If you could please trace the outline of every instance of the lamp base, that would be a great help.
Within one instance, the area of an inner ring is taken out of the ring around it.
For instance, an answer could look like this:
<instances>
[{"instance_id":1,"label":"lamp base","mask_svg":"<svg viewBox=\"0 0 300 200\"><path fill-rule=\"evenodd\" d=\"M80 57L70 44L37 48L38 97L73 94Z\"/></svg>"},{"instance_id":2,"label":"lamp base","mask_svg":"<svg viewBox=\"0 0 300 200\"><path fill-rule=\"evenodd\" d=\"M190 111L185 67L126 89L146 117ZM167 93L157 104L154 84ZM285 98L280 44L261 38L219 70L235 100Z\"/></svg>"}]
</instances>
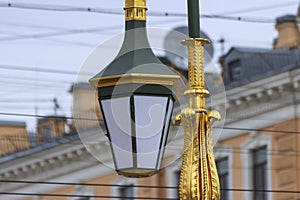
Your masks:
<instances>
[{"instance_id":1,"label":"lamp base","mask_svg":"<svg viewBox=\"0 0 300 200\"><path fill-rule=\"evenodd\" d=\"M120 170L116 170L118 174L126 177L135 178L140 178L149 177L153 175L158 173L159 171L160 170L148 169L124 169Z\"/></svg>"}]
</instances>

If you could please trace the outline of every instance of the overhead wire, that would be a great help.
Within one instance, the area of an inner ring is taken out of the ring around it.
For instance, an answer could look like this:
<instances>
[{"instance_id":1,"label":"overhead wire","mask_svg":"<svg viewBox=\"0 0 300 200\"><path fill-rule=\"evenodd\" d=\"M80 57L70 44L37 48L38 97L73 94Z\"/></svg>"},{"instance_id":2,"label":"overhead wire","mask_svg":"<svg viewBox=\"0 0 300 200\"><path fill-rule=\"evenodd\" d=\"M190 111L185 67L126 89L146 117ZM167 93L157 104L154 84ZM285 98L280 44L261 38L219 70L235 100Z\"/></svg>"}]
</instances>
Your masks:
<instances>
[{"instance_id":1,"label":"overhead wire","mask_svg":"<svg viewBox=\"0 0 300 200\"><path fill-rule=\"evenodd\" d=\"M111 30L113 29L107 28L109 29L104 28L100 28L96 27L98 28L94 28L82 29L83 28L78 29L74 29L59 31L55 31L43 33L25 34L20 34L16 36L2 37L0 38L0 42L3 41L9 41L23 39L40 39L49 37L60 36L75 34L92 33L100 33L104 31ZM114 26L110 28L116 28L116 26ZM121 26L117 26L119 30L119 28Z\"/></svg>"},{"instance_id":2,"label":"overhead wire","mask_svg":"<svg viewBox=\"0 0 300 200\"><path fill-rule=\"evenodd\" d=\"M3 98L5 99L0 99L0 103L30 103L34 102L45 103L53 102L53 99L45 98L24 98L20 99L10 98Z\"/></svg>"},{"instance_id":3,"label":"overhead wire","mask_svg":"<svg viewBox=\"0 0 300 200\"><path fill-rule=\"evenodd\" d=\"M89 72L82 72L78 73L75 71L65 70L61 70L43 67L41 67L37 68L28 66L16 65L0 64L0 69L10 70L23 71L35 72L44 73L65 74L63 75L76 75L78 74L82 75L91 76L95 74L93 72L87 73ZM70 81L71 82L63 81L56 81L56 79L52 81L49 79L45 79L45 81L43 77L43 79L39 79L38 81L49 82L64 83L69 84L67 83L74 84ZM29 78L24 77L23 79L23 77L17 80L21 81L22 79L26 80L31 81L33 82L37 80ZM9 76L11 77L7 77L15 80L14 76ZM253 88L257 89L258 88L253 86L252 88ZM250 89L251 89L251 87L247 87L245 88ZM2 78L6 79L6 75ZM264 86L260 86L260 88L264 88Z\"/></svg>"},{"instance_id":4,"label":"overhead wire","mask_svg":"<svg viewBox=\"0 0 300 200\"><path fill-rule=\"evenodd\" d=\"M0 64L0 69L10 70L25 71L35 72L48 73L60 74L69 75L75 75L79 74L75 71L66 70L62 70L54 69L52 66L51 68L41 67L37 68L28 66L16 65L4 64ZM90 76L94 75L93 73L83 72L81 72L80 75L85 75Z\"/></svg>"},{"instance_id":5,"label":"overhead wire","mask_svg":"<svg viewBox=\"0 0 300 200\"><path fill-rule=\"evenodd\" d=\"M105 184L85 183L65 182L60 182L40 181L36 181L18 180L0 180L1 183L7 183L26 184L38 184L53 185L57 185L76 186L81 186L100 187L130 187L139 188L158 189L179 189L179 187L177 186L171 186L143 185L131 185L111 184ZM263 192L282 193L300 193L300 191L290 190L269 190L249 189L237 189L221 188L221 190L230 191L237 191L256 192Z\"/></svg>"},{"instance_id":6,"label":"overhead wire","mask_svg":"<svg viewBox=\"0 0 300 200\"><path fill-rule=\"evenodd\" d=\"M58 44L65 45L65 44L78 46L83 47L95 47L96 45L97 44L87 43L88 42L72 41L68 40L65 38L63 39L45 36L42 35L45 34L46 33L40 33L40 35L36 34L22 34L14 32L15 33L7 33L7 31L5 32L6 36L2 37L0 37L1 40L2 38L2 42L7 40L7 41L11 41L23 39L34 39L52 42ZM35 43L34 43L30 43L29 46L40 45ZM59 32L63 34L61 35L65 35L65 31L61 31ZM35 37L36 35L40 36L41 35L43 36L41 37ZM50 44L47 44L47 46L50 46ZM95 32L91 32L89 33L93 33ZM22 44L25 45L27 44Z\"/></svg>"},{"instance_id":7,"label":"overhead wire","mask_svg":"<svg viewBox=\"0 0 300 200\"><path fill-rule=\"evenodd\" d=\"M63 76L63 77L56 76L55 79L52 77L43 76L40 74L39 73L39 67L35 67L36 71L32 70L34 69L26 70L26 67L30 67L31 66L21 65L13 65L11 66L17 66L21 68L17 69L11 69L14 70L23 71L23 68L26 73L4 73L6 74L1 73L0 76L1 79L15 80L32 82L36 82L40 81L45 82L49 82L54 83L52 82L63 83L69 83L73 81L73 77L70 76L70 77ZM3 64L1 65L6 66L4 70L0 68L1 71L0 72L8 72L11 70L8 68L12 65ZM47 69L47 68L42 66L46 71ZM76 73L74 70L74 74ZM46 72L45 72L43 73L48 73ZM30 73L33 72L35 73Z\"/></svg>"},{"instance_id":8,"label":"overhead wire","mask_svg":"<svg viewBox=\"0 0 300 200\"><path fill-rule=\"evenodd\" d=\"M213 148L215 149L213 150L219 151L226 152L224 151L231 153L229 152L236 153L244 153L248 154L251 153L252 149L239 147L240 148L234 147L221 146L217 146ZM284 151L275 149L273 148L274 149L269 149L265 150L267 156L268 155L278 155L282 153L282 155L294 156L298 156L300 155L300 151L294 150L288 150ZM14 139L14 141L28 141L29 138L31 142L32 141L40 139L38 138L29 136L11 135L3 135L5 136L0 136L0 140L10 139ZM59 143L60 138L61 139L64 139L64 137L55 138L55 136L51 142L55 143ZM72 134L66 135L69 136L74 136L74 133L70 133ZM77 134L76 132L75 136Z\"/></svg>"},{"instance_id":9,"label":"overhead wire","mask_svg":"<svg viewBox=\"0 0 300 200\"><path fill-rule=\"evenodd\" d=\"M263 132L268 133L279 133L294 134L298 134L296 135L300 134L300 132L296 131L279 130L275 130L261 129L253 129L249 128L235 127L225 127L227 126L221 128L227 130L243 131L248 131L246 132L251 131Z\"/></svg>"},{"instance_id":10,"label":"overhead wire","mask_svg":"<svg viewBox=\"0 0 300 200\"><path fill-rule=\"evenodd\" d=\"M261 6L253 7L249 8L249 7L244 9L240 9L232 10L218 13L221 15L229 15L236 14L253 12L257 12L267 10L280 8L293 6L300 3L297 1L289 1L291 2L286 2L278 4L274 4Z\"/></svg>"},{"instance_id":11,"label":"overhead wire","mask_svg":"<svg viewBox=\"0 0 300 200\"><path fill-rule=\"evenodd\" d=\"M58 88L63 89L61 88L66 87L66 84L67 84L67 87L70 87L71 83L55 83L57 84L51 83L53 84L39 83L26 83L18 81L10 81L6 80L4 81L0 81L0 86L6 85L11 86L22 86L24 88L30 88L34 87L35 90L38 87L47 88L47 89L51 88L53 89Z\"/></svg>"},{"instance_id":12,"label":"overhead wire","mask_svg":"<svg viewBox=\"0 0 300 200\"><path fill-rule=\"evenodd\" d=\"M55 185L76 186L80 186L101 187L129 187L138 188L159 189L179 189L179 187L177 186L164 186L144 185L131 185L111 184L101 184L81 183L63 182L33 181L13 180L0 180L0 182L5 183L27 184L38 184ZM250 189L246 189L226 188L222 188L220 189L225 191L246 192L255 192L276 193L292 193L296 194L300 193L300 191L294 190L280 190ZM7 194L12 195L16 194L25 195L41 195L45 196L50 195L67 195L65 194L52 194L46 193L42 194L38 193L24 193L12 192L8 193L2 192L0 194ZM102 196L98 197L99 196L89 195L98 198L102 198ZM147 197L132 197L135 198L149 198ZM73 197L71 193L69 197Z\"/></svg>"},{"instance_id":13,"label":"overhead wire","mask_svg":"<svg viewBox=\"0 0 300 200\"><path fill-rule=\"evenodd\" d=\"M0 183L14 183L37 184L56 185L78 186L84 186L103 187L130 187L141 188L160 189L176 189L179 187L170 186L166 186L148 185L128 185L116 184L112 184L88 183L84 183L66 182L61 182L43 181L37 181L19 180L1 180L0 178Z\"/></svg>"},{"instance_id":14,"label":"overhead wire","mask_svg":"<svg viewBox=\"0 0 300 200\"><path fill-rule=\"evenodd\" d=\"M21 77L17 75L11 76L6 74L4 75L0 75L0 79L2 80L6 79L7 80L16 80L24 82L26 84L28 82L32 83L36 83L37 84L41 82L46 83L53 83L66 84L70 84L68 85L74 84L73 81L74 80L66 81L66 78L63 79L65 80L60 80L57 78L52 78L52 79L44 77L38 78L31 78L24 76L24 74L22 74L23 76Z\"/></svg>"},{"instance_id":15,"label":"overhead wire","mask_svg":"<svg viewBox=\"0 0 300 200\"><path fill-rule=\"evenodd\" d=\"M123 26L118 25L116 26L112 26L97 28L99 27L92 28L82 29L84 28L74 29L64 29L59 31L55 31L43 33L25 34L18 34L14 36L2 37L0 38L0 42L9 41L19 40L24 39L42 39L50 37L59 36L71 35L76 34L83 34L87 33L90 34L90 33L95 34L95 33L100 34L98 33L110 34L109 31L117 30L121 28ZM160 24L171 23L173 20L170 23L170 19L169 19L165 21L160 20L155 22L155 21L150 24ZM75 43L77 44L79 42L76 41ZM84 42L84 46L86 46ZM178 20L175 21L178 22ZM79 46L80 44L80 43L78 44ZM68 42L71 43L73 42Z\"/></svg>"},{"instance_id":16,"label":"overhead wire","mask_svg":"<svg viewBox=\"0 0 300 200\"><path fill-rule=\"evenodd\" d=\"M54 34L54 32L50 32L50 33L30 34L21 35L9 36L4 38L0 38L0 41L6 41L6 38L8 42L9 41L23 39L42 39L56 42L61 43L65 43L73 45L82 46L87 46L92 47L90 46L95 46L95 44L82 42L74 41L68 41L63 39L59 39L51 37L51 34ZM94 29L70 29L68 30L64 29L64 30L56 32L55 31L55 36L61 36L66 35L73 34L90 33L100 33L98 32L102 30L97 31L97 29L93 30ZM109 30L113 29L115 28L109 27L104 27L101 29L106 31ZM264 42L260 41L254 41L257 43L261 44ZM157 23L159 24L165 23L160 20ZM153 22L150 24L157 24L155 23L157 22ZM119 29L120 28L118 25L118 28L116 27L115 29ZM264 43L264 45L270 44L268 43ZM25 27L27 26L23 24L24 28ZM30 27L33 25L27 25ZM234 42L230 41L228 42L232 43ZM76 31L73 33L72 30ZM167 22L171 23L169 20ZM43 28L44 28L44 26L40 27ZM81 33L80 30L83 30ZM227 40L226 40L227 42L229 41ZM35 27L37 26L32 26Z\"/></svg>"},{"instance_id":17,"label":"overhead wire","mask_svg":"<svg viewBox=\"0 0 300 200\"><path fill-rule=\"evenodd\" d=\"M99 8L85 7L64 6L60 5L33 4L17 3L0 3L0 7L7 8L29 9L34 10L54 11L63 12L87 12L105 14L120 15L124 16L124 14L123 10L122 12L117 10ZM207 15L201 15L200 17L204 18L217 19L230 20L246 22L261 23L273 23L276 21L273 19L262 18L244 17L234 17L222 15L209 15L205 14ZM146 15L159 17L161 16L174 17L187 17L187 14L183 13L160 12L150 12Z\"/></svg>"},{"instance_id":18,"label":"overhead wire","mask_svg":"<svg viewBox=\"0 0 300 200\"><path fill-rule=\"evenodd\" d=\"M35 136L28 136L30 137L22 136L5 136L1 137L0 135L0 142L3 141L12 141L18 143L26 142L30 141L35 143L40 141L40 139ZM230 148L225 147L221 147L217 146L219 147L214 147L214 152L224 152L232 154L252 154L252 149L242 148L238 148L234 147ZM271 155L289 157L295 157L300 156L300 152L298 151L291 150L287 151L284 151L273 149L269 150L266 150L266 155ZM69 139L67 138L61 137L63 138L48 138L50 139L45 142L45 144L49 143L54 144L66 144L65 142L63 143L59 141L62 139ZM82 142L78 140L80 139L78 138L74 138L69 141L71 144L82 145ZM67 136L76 136L76 134L71 134ZM238 169L246 169L244 168L235 168ZM267 169L270 170L276 170L274 169ZM33 146L35 147L39 146L38 144L37 146Z\"/></svg>"},{"instance_id":19,"label":"overhead wire","mask_svg":"<svg viewBox=\"0 0 300 200\"><path fill-rule=\"evenodd\" d=\"M280 133L293 134L300 135L300 132L298 131L293 131L281 130L275 129L277 130L263 129L255 129L239 127L229 127L225 126L223 127L212 127L214 128L230 130L239 131L244 131L248 132L249 131L253 131L269 133ZM31 117L50 118L56 119L60 119L62 117L58 116L54 116L40 115L33 114L15 113L10 113L0 112L0 115L9 116L16 116ZM67 119L86 120L87 121L99 121L99 119L88 118L80 117L66 117L66 119ZM174 126L179 126L177 125L171 125Z\"/></svg>"},{"instance_id":20,"label":"overhead wire","mask_svg":"<svg viewBox=\"0 0 300 200\"><path fill-rule=\"evenodd\" d=\"M157 200L157 198L149 197L136 197L118 196L112 196L106 195L108 196L100 195L84 195L66 194L51 194L47 193L43 194L39 193L24 193L18 192L20 193L14 192L0 192L0 195L11 195L28 196L39 196L56 197L76 197L81 198L92 197L96 199L111 199L109 198L118 199L136 199L153 200ZM161 198L161 197L158 199L163 200L178 200L178 198Z\"/></svg>"}]
</instances>

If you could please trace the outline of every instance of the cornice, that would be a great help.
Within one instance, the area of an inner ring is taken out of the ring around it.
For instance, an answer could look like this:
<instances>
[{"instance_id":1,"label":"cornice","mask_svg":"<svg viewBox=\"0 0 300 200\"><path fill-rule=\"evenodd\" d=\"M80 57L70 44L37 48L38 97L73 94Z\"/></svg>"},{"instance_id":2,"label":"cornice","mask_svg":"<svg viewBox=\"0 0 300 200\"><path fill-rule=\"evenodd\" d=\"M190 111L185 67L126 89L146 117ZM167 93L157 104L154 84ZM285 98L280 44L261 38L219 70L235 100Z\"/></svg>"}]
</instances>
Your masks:
<instances>
[{"instance_id":1,"label":"cornice","mask_svg":"<svg viewBox=\"0 0 300 200\"><path fill-rule=\"evenodd\" d=\"M92 155L88 152L79 139L77 141L73 141L68 144L62 144L57 146L50 149L46 149L34 154L15 159L6 163L0 164L0 180L36 180L40 181L52 179L63 175L72 173L92 166L99 165L99 161L92 157ZM107 151L106 155L110 155L110 150L109 146L105 143L105 139L103 136L103 141L98 139L99 140L93 140L94 142L90 145L89 149L94 149L103 153ZM0 191L4 191L15 190L23 187L27 187L28 184L0 183ZM99 137L98 133L93 135L95 136L89 134L88 138L89 137Z\"/></svg>"},{"instance_id":2,"label":"cornice","mask_svg":"<svg viewBox=\"0 0 300 200\"><path fill-rule=\"evenodd\" d=\"M226 102L224 106L224 99L221 98L225 97L221 94L214 95L214 103L213 107L218 110L225 106L226 109L226 120L225 124L229 124L234 122L261 114L269 111L273 111L279 109L288 105L296 104L300 104L300 89L299 85L300 81L300 69L296 69L291 71L285 72L269 77L247 84L226 91Z\"/></svg>"}]
</instances>

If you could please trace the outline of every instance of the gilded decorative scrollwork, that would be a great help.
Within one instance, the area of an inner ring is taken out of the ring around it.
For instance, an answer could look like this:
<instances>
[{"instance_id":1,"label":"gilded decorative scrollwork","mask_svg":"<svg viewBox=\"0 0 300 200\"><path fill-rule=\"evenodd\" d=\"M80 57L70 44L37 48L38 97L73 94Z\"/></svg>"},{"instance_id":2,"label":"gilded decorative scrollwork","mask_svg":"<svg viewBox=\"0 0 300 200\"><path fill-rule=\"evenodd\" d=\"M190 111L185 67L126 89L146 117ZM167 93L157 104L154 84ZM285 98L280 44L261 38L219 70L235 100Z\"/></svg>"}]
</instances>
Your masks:
<instances>
[{"instance_id":1,"label":"gilded decorative scrollwork","mask_svg":"<svg viewBox=\"0 0 300 200\"><path fill-rule=\"evenodd\" d=\"M209 95L209 92L205 89L204 70L204 44L208 43L208 40L199 38L189 38L183 42L188 46L189 58L189 82L191 89L185 93L189 98L189 107L183 110L181 114L177 116L176 120L177 124L180 119L183 124L185 133L184 140L184 149L182 167L180 179L180 200L220 200L220 188L217 170L214 157L212 138L212 125L215 120L220 120L221 118L220 114L216 111L212 111L207 113L205 103L205 97Z\"/></svg>"}]
</instances>

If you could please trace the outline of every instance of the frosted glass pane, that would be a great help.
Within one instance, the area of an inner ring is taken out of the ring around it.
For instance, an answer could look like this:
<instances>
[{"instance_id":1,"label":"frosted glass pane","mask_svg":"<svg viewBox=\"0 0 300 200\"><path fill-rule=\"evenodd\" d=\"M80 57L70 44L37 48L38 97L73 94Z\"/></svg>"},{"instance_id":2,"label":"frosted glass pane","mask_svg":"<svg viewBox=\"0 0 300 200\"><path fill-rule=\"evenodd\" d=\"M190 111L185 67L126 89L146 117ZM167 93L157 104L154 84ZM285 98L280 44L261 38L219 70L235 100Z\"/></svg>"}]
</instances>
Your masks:
<instances>
[{"instance_id":1,"label":"frosted glass pane","mask_svg":"<svg viewBox=\"0 0 300 200\"><path fill-rule=\"evenodd\" d=\"M141 96L135 96L134 98L135 120L136 133L136 137L141 138L148 138L158 135L156 134L161 134L162 129L164 125L164 121L166 109L167 102L168 98L166 97Z\"/></svg>"},{"instance_id":2,"label":"frosted glass pane","mask_svg":"<svg viewBox=\"0 0 300 200\"><path fill-rule=\"evenodd\" d=\"M135 96L134 98L136 129L137 151L137 161L138 167L145 168L155 168L157 160L158 154L158 150L160 146L161 139L162 129L164 125L164 119L165 117L168 97L140 96Z\"/></svg>"},{"instance_id":3,"label":"frosted glass pane","mask_svg":"<svg viewBox=\"0 0 300 200\"><path fill-rule=\"evenodd\" d=\"M137 166L138 168L155 169L157 164L158 152L156 151L149 153L138 154L137 157Z\"/></svg>"},{"instance_id":4,"label":"frosted glass pane","mask_svg":"<svg viewBox=\"0 0 300 200\"><path fill-rule=\"evenodd\" d=\"M115 158L116 165L116 169L121 169L132 168L133 166L133 159L132 152L131 152L121 149L118 147L114 145L111 145Z\"/></svg>"},{"instance_id":5,"label":"frosted glass pane","mask_svg":"<svg viewBox=\"0 0 300 200\"><path fill-rule=\"evenodd\" d=\"M164 145L167 139L168 132L168 128L170 124L170 119L172 115L173 107L173 100L169 99L169 104L166 117L166 125L164 131L164 135L162 143L162 145ZM161 151L159 157L158 168L162 167L161 166L161 164L163 157L163 155L164 151ZM164 146L161 147L164 148Z\"/></svg>"},{"instance_id":6,"label":"frosted glass pane","mask_svg":"<svg viewBox=\"0 0 300 200\"><path fill-rule=\"evenodd\" d=\"M130 98L128 97L123 97L125 98L120 98L104 100L101 101L104 114L111 141L114 145L123 150L130 152L132 152L132 145L131 128L130 105Z\"/></svg>"}]
</instances>

